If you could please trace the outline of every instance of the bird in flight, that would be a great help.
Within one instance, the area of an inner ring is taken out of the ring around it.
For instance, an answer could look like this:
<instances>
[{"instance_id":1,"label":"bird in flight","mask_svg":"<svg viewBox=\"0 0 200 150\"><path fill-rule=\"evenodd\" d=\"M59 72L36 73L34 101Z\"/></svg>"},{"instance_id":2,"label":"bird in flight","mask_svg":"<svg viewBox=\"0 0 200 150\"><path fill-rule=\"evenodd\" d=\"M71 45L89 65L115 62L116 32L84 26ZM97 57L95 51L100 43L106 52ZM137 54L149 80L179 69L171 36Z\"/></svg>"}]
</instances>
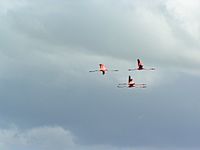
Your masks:
<instances>
[{"instance_id":1,"label":"bird in flight","mask_svg":"<svg viewBox=\"0 0 200 150\"><path fill-rule=\"evenodd\" d=\"M104 64L99 64L99 69L97 70L92 70L88 72L101 72L103 76L106 72L111 71L120 71L118 70L110 70L106 68Z\"/></svg>"},{"instance_id":2,"label":"bird in flight","mask_svg":"<svg viewBox=\"0 0 200 150\"><path fill-rule=\"evenodd\" d=\"M133 77L132 79L130 75L128 78L128 83L122 83L118 84L118 86L116 87L121 88L146 88L146 84L140 83L141 84L136 84L133 79Z\"/></svg>"},{"instance_id":3,"label":"bird in flight","mask_svg":"<svg viewBox=\"0 0 200 150\"><path fill-rule=\"evenodd\" d=\"M144 68L144 66L141 60L139 59L137 59L137 68L129 69L128 70L128 71L141 70L155 70L155 68Z\"/></svg>"}]
</instances>

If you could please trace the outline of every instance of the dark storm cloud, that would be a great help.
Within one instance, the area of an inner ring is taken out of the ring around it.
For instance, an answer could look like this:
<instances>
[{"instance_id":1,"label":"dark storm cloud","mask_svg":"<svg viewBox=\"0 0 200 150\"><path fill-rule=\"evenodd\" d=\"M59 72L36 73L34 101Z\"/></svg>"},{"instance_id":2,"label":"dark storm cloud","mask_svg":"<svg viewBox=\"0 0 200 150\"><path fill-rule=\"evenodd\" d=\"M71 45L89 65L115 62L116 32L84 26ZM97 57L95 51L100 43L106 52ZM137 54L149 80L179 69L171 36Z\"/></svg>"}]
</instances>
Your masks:
<instances>
[{"instance_id":1,"label":"dark storm cloud","mask_svg":"<svg viewBox=\"0 0 200 150\"><path fill-rule=\"evenodd\" d=\"M197 5L186 5L186 1L173 0L138 1L117 1L112 0L64 1L43 0L29 1L23 0L5 1L0 2L2 8L0 12L1 21L0 28L0 56L1 60L0 69L0 114L1 118L0 145L5 149L23 148L42 149L47 148L70 149L117 149L144 149L180 149L186 149L199 148L199 128L200 120L198 119L199 109L198 93L199 77L190 74L199 74L199 27L198 14L195 13L199 5L198 1L192 0ZM129 90L116 88L117 82L126 82L128 74L127 69L134 66L136 57L142 57L147 65L157 67L156 72L145 72L129 73L136 78L136 82L143 82L148 83L148 88L144 90ZM108 67L120 69L119 73L109 73L105 76L101 76L97 73L89 74L88 70L97 68L99 63L106 63ZM7 127L11 123L17 124L22 131ZM74 141L73 135L77 136L78 142ZM188 14L183 10L194 10ZM47 138L42 144L37 142ZM55 139L51 136L56 133ZM9 141L14 141L10 145Z\"/></svg>"}]
</instances>

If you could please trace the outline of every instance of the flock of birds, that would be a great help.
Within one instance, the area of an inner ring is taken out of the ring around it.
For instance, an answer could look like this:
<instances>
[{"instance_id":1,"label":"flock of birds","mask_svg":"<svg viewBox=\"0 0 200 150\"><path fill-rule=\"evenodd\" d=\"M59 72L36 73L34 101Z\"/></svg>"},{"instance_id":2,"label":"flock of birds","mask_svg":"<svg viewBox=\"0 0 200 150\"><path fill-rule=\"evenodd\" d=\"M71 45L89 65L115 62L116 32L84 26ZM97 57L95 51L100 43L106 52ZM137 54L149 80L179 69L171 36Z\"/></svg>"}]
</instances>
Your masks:
<instances>
[{"instance_id":1,"label":"flock of birds","mask_svg":"<svg viewBox=\"0 0 200 150\"><path fill-rule=\"evenodd\" d=\"M136 84L131 76L129 74L128 81L127 83L122 83L118 84L117 88L118 87L119 88L146 88L146 84L140 83L139 85L138 83ZM155 68L144 68L144 66L141 60L139 59L137 59L137 66L138 64L137 68L128 69L128 71L145 70L155 70ZM105 66L104 64L99 64L99 67L101 67L97 70L93 70L88 72L100 72L103 74L101 75L106 75L104 74L108 71L120 71L118 70L108 70Z\"/></svg>"}]
</instances>

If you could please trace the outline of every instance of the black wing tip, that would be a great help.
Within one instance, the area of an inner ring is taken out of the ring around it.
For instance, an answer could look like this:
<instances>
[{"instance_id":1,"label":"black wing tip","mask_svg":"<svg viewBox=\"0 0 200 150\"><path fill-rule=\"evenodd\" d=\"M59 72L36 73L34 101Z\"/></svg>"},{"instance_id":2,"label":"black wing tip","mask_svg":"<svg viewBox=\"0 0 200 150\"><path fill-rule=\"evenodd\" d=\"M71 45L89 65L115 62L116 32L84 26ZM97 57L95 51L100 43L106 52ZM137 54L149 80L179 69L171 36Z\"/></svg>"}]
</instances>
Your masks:
<instances>
[{"instance_id":1,"label":"black wing tip","mask_svg":"<svg viewBox=\"0 0 200 150\"><path fill-rule=\"evenodd\" d=\"M135 71L137 69L128 69L128 71Z\"/></svg>"}]
</instances>

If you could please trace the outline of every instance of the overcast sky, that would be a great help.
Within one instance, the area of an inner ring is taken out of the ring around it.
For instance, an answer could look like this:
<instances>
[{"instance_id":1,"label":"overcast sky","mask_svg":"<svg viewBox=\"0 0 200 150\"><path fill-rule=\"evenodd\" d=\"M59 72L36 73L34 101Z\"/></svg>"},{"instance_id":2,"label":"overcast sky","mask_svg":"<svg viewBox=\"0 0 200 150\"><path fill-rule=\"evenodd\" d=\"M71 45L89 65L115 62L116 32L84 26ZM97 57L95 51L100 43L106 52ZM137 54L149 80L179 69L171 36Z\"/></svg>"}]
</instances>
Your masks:
<instances>
[{"instance_id":1,"label":"overcast sky","mask_svg":"<svg viewBox=\"0 0 200 150\"><path fill-rule=\"evenodd\" d=\"M199 99L200 69L200 0L194 0L76 0L0 0L0 106L0 149L7 150L99 150L200 150L200 103ZM132 76L137 83L147 83L147 89L118 89L116 84L127 81L128 75ZM137 58L141 59L146 67L155 67L156 71L127 72L129 68L135 68ZM110 69L119 69L119 72L107 73L104 77L99 73L89 73L89 70L98 69L98 63L103 63Z\"/></svg>"}]
</instances>

